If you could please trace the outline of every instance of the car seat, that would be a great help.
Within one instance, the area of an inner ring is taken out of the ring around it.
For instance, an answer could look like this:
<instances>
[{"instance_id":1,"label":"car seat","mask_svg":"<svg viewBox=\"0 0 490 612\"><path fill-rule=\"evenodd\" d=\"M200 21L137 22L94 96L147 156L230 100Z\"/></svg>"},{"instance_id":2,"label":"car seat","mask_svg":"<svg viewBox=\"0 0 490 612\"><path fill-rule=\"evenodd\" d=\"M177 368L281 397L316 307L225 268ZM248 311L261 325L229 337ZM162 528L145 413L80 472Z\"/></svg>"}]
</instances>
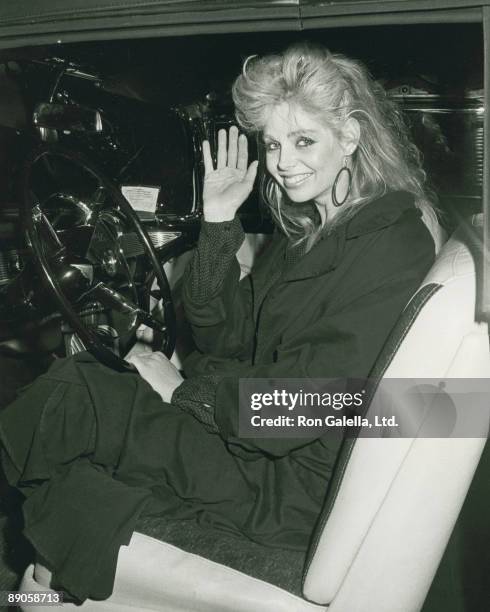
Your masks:
<instances>
[{"instance_id":1,"label":"car seat","mask_svg":"<svg viewBox=\"0 0 490 612\"><path fill-rule=\"evenodd\" d=\"M291 587L293 581L267 580L267 562L262 576L249 569L255 564L224 562L237 544L225 539L213 544L212 556L197 546L180 545L178 533L171 543L137 531L128 546L120 550L113 594L105 601L86 601L83 605L63 604L67 609L103 611L160 610L167 612L313 612L327 609L331 612L414 612L421 609L461 508L485 444L489 423L488 409L479 414L478 430L465 437L430 437L419 435L407 437L364 437L346 438L305 565L300 592ZM488 327L477 307L482 271L482 215L477 215L460 227L443 247L429 273L405 309L382 352L372 374L374 379L468 379L469 389L475 380L490 380L490 357ZM21 586L22 591L49 591L50 573L43 565L37 564L27 567ZM296 558L260 547L262 558L275 563L285 573L298 565ZM372 405L381 391L378 386Z\"/></svg>"}]
</instances>

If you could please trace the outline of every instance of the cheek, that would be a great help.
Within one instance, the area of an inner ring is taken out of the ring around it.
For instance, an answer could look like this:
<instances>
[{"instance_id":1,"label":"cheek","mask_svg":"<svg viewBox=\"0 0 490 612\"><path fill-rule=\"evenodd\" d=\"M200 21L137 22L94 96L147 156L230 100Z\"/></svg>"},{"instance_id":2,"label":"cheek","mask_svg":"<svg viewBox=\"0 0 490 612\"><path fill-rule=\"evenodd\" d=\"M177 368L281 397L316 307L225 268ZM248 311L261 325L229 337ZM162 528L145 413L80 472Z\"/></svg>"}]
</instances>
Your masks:
<instances>
[{"instance_id":1,"label":"cheek","mask_svg":"<svg viewBox=\"0 0 490 612\"><path fill-rule=\"evenodd\" d=\"M343 156L341 152L338 148L332 147L328 152L324 151L322 156L317 159L317 163L320 170L321 168L322 174L326 177L335 178L338 172L343 165Z\"/></svg>"},{"instance_id":2,"label":"cheek","mask_svg":"<svg viewBox=\"0 0 490 612\"><path fill-rule=\"evenodd\" d=\"M274 176L277 172L277 161L276 157L278 157L273 154L266 154L265 161L267 171Z\"/></svg>"}]
</instances>

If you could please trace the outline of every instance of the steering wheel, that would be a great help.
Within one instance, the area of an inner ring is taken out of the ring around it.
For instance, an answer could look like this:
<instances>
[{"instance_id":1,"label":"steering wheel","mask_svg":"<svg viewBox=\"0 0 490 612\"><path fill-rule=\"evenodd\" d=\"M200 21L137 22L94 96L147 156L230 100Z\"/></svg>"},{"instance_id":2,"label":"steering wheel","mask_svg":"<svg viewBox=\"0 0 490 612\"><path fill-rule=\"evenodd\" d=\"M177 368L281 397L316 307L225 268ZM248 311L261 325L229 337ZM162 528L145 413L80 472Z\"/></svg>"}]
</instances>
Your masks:
<instances>
[{"instance_id":1,"label":"steering wheel","mask_svg":"<svg viewBox=\"0 0 490 612\"><path fill-rule=\"evenodd\" d=\"M22 178L23 203L22 214L28 242L41 277L64 320L82 343L81 348L87 349L98 361L118 371L134 371L134 366L108 347L108 336L121 333L126 348L132 346L136 339L136 330L142 323L164 336L162 351L169 358L173 353L176 337L176 319L168 279L149 236L138 216L114 183L82 155L58 146L43 146L32 154L26 162ZM83 191L82 198L68 185L68 193L52 193L46 168L69 181L75 180L70 175L74 169L81 172L83 178L77 182ZM97 312L113 312L119 329L115 331L112 325L92 326L84 322L87 318L93 322ZM159 290L155 293L162 302L162 320L150 313L150 289L154 277ZM45 169L38 191L47 191L48 195L34 193L33 184L40 167ZM142 255L149 264L142 269Z\"/></svg>"}]
</instances>

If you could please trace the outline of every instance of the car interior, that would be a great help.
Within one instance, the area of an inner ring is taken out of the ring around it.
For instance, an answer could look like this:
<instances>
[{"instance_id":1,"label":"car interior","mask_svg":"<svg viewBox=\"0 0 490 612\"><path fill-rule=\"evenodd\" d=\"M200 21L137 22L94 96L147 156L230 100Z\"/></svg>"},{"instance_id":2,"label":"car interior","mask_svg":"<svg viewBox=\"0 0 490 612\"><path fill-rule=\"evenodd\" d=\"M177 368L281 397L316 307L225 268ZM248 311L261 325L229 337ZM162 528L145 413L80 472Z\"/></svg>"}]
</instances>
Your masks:
<instances>
[{"instance_id":1,"label":"car interior","mask_svg":"<svg viewBox=\"0 0 490 612\"><path fill-rule=\"evenodd\" d=\"M448 0L346 1L186 2L38 2L25 0L0 12L0 411L57 359L88 349L101 363L122 372L132 368L126 358L137 351L162 350L179 367L193 345L180 300L181 277L198 239L202 213L202 141L208 139L215 155L218 129L235 124L230 88L246 57L282 50L293 42L308 40L361 60L399 106L418 145L444 237L431 270L404 310L371 372L374 405L383 379L490 380L490 263L489 158L484 145L488 138L490 2ZM481 413L470 434L456 434L465 417L464 397L456 415L443 413L450 434L372 438L360 431L345 439L306 557L294 551L267 548L243 539L157 518L141 520L129 544L120 550L113 594L106 601L64 602L65 608L97 611L142 610L232 612L291 612L328 610L332 612L484 612L490 599L487 577L490 565L488 411ZM56 591L48 569L23 536L19 496L1 479L0 589L23 593ZM247 237L238 254L243 276L249 273L274 228L257 187L239 212ZM250 151L263 164L258 144L250 139ZM142 324L152 333L141 335Z\"/></svg>"}]
</instances>

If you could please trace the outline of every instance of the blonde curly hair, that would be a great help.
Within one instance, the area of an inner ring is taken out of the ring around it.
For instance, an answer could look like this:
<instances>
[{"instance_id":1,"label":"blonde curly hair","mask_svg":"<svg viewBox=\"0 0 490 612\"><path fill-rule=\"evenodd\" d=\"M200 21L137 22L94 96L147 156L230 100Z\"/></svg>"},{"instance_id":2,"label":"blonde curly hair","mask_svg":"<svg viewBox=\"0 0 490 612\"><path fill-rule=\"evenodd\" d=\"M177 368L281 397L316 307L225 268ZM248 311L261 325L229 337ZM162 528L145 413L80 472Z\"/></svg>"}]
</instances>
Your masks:
<instances>
[{"instance_id":1,"label":"blonde curly hair","mask_svg":"<svg viewBox=\"0 0 490 612\"><path fill-rule=\"evenodd\" d=\"M360 137L357 149L352 156L352 186L349 198L342 211L335 218L335 225L354 213L356 208L378 198L388 191L401 190L413 193L417 207L422 209L424 216L436 221L432 199L425 187L426 176L421 164L421 155L411 140L403 116L393 101L388 98L382 86L375 81L361 63L320 46L303 43L292 46L282 53L263 57L251 56L245 61L242 73L235 81L232 90L238 124L247 132L258 135L262 132L268 115L273 108L284 102L308 112L338 135L344 122L351 116L359 122ZM292 203L270 175L265 172L261 178L262 194L276 222L290 239L297 243L306 240L310 249L324 229L312 203L300 204ZM326 231L331 230L332 224L327 217Z\"/></svg>"}]
</instances>

